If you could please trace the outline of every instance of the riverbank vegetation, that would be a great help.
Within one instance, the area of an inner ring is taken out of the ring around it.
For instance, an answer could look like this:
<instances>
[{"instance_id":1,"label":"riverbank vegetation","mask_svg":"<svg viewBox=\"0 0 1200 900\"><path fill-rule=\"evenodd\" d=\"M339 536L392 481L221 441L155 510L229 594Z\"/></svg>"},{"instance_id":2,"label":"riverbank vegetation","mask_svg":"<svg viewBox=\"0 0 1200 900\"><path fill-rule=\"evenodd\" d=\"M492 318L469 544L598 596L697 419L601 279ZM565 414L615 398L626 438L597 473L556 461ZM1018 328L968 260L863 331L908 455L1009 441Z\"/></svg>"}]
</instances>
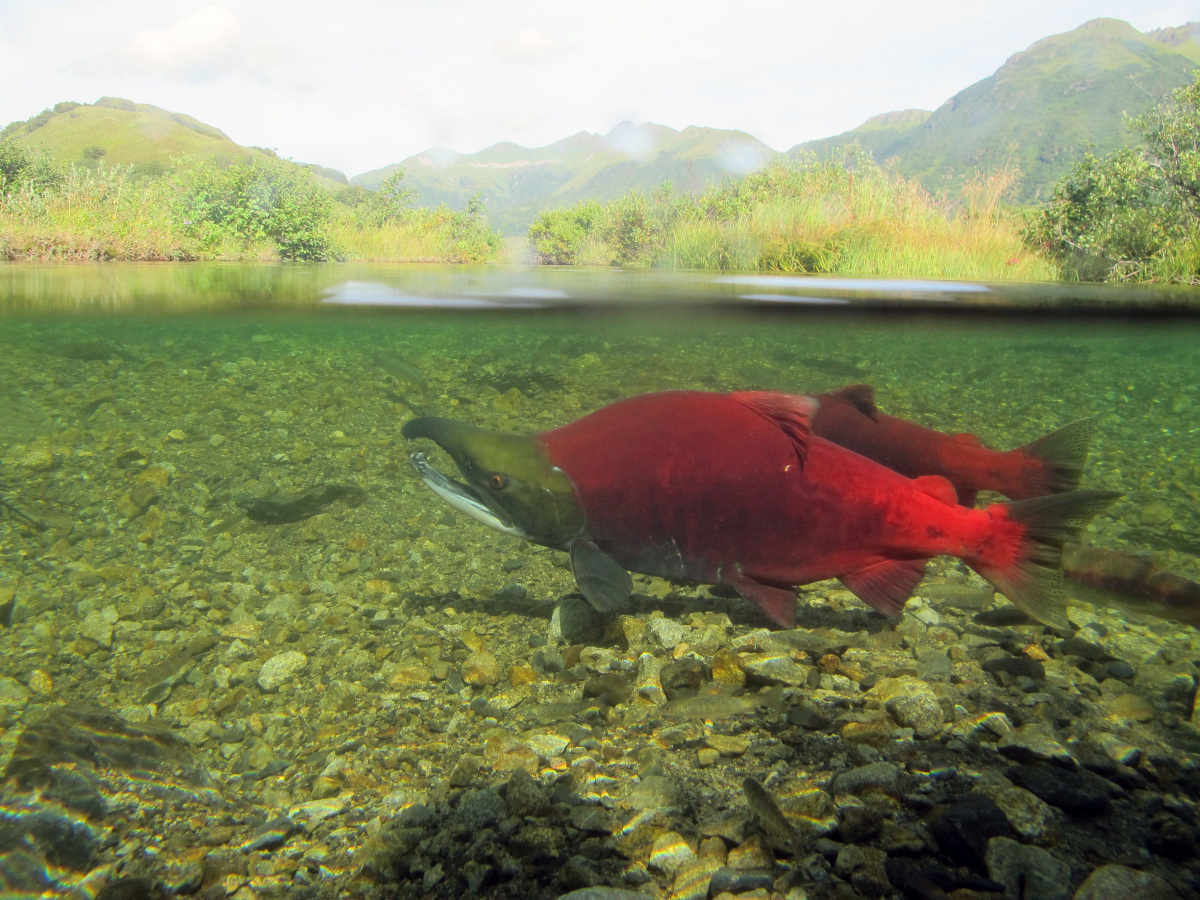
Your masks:
<instances>
[{"instance_id":1,"label":"riverbank vegetation","mask_svg":"<svg viewBox=\"0 0 1200 900\"><path fill-rule=\"evenodd\" d=\"M839 158L820 161L813 157L774 163L740 180L729 181L693 195L678 193L668 182L652 193L632 192L605 205L591 201L541 215L530 229L530 244L540 263L831 273L878 276L1042 280L1056 278L1055 267L1022 244L1019 218L1002 206L1003 195L1016 179L1011 171L973 178L965 187L961 204L929 195L915 181L887 172L855 145Z\"/></svg>"},{"instance_id":2,"label":"riverbank vegetation","mask_svg":"<svg viewBox=\"0 0 1200 900\"><path fill-rule=\"evenodd\" d=\"M666 183L650 192L634 191L607 202L588 200L539 215L528 231L526 260L544 264L766 271L896 277L1039 281L1056 279L1200 283L1200 74L1150 112L1126 122L1144 143L1102 157L1086 154L1040 210L1016 210L1004 201L1018 176L1013 169L970 178L955 198L927 193L919 184L878 164L856 144L825 160L810 156L779 161L746 176L687 194ZM400 169L375 192L352 186L333 191L317 182L310 169L260 151L260 155L219 163L177 159L172 167L105 167L100 153L66 166L14 140L0 140L0 260L339 260L473 263L517 260L520 254L488 225L484 203L477 194L462 210L417 207Z\"/></svg>"},{"instance_id":3,"label":"riverbank vegetation","mask_svg":"<svg viewBox=\"0 0 1200 900\"><path fill-rule=\"evenodd\" d=\"M1178 89L1146 115L1126 119L1127 127L1140 135L1144 143L1140 149L1124 149L1099 158L1089 153L1056 188L1049 204L1034 217L1027 232L1027 243L1059 263L1064 279L1200 284L1200 70L1191 84Z\"/></svg>"},{"instance_id":4,"label":"riverbank vegetation","mask_svg":"<svg viewBox=\"0 0 1200 900\"><path fill-rule=\"evenodd\" d=\"M352 260L483 262L494 260L502 244L501 236L487 227L481 202L474 201L462 212L441 208L411 208L411 193L403 189L401 173L379 193L346 190L339 199L316 183L306 168L275 158L239 160L223 165L183 162L163 173L143 174L130 167L80 166L57 167L49 156L11 141L0 141L0 260L295 260L299 261Z\"/></svg>"}]
</instances>

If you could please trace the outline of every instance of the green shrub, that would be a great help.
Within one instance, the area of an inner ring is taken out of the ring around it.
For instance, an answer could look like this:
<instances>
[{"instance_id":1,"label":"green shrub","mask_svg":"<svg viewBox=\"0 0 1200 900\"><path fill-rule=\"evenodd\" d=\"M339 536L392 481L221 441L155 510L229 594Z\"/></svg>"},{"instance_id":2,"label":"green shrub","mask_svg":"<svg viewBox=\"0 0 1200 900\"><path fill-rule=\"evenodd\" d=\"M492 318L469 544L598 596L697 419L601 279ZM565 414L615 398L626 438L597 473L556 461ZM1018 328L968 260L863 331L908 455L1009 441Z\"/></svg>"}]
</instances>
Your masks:
<instances>
[{"instance_id":1,"label":"green shrub","mask_svg":"<svg viewBox=\"0 0 1200 900\"><path fill-rule=\"evenodd\" d=\"M284 161L270 158L259 158L221 168L203 163L182 176L182 187L177 203L177 213L187 228L200 237L202 246L218 245L232 237L247 242L266 239L272 242L281 258L289 260L321 261L329 258L328 226L332 218L332 198L313 179L307 171Z\"/></svg>"},{"instance_id":2,"label":"green shrub","mask_svg":"<svg viewBox=\"0 0 1200 900\"><path fill-rule=\"evenodd\" d=\"M1200 229L1200 70L1191 84L1174 91L1171 96L1146 115L1127 120L1127 127L1141 134L1146 146L1141 150L1123 149L1100 158L1088 153L1056 187L1051 200L1026 230L1026 242L1059 260L1066 276L1083 280L1155 280L1200 282L1200 266L1196 265L1195 239Z\"/></svg>"},{"instance_id":3,"label":"green shrub","mask_svg":"<svg viewBox=\"0 0 1200 900\"><path fill-rule=\"evenodd\" d=\"M104 147L97 145L91 145L84 148L81 152L82 157L89 160L97 160L106 155L107 151Z\"/></svg>"},{"instance_id":4,"label":"green shrub","mask_svg":"<svg viewBox=\"0 0 1200 900\"><path fill-rule=\"evenodd\" d=\"M40 192L60 184L63 177L48 154L39 149L31 149L12 139L0 140L0 196L24 189Z\"/></svg>"},{"instance_id":5,"label":"green shrub","mask_svg":"<svg viewBox=\"0 0 1200 900\"><path fill-rule=\"evenodd\" d=\"M354 216L355 224L360 228L378 228L387 224L402 223L410 213L416 190L404 184L406 173L403 168L399 168L384 180L377 192L363 192L359 188L357 194L349 195L347 199L353 198Z\"/></svg>"},{"instance_id":6,"label":"green shrub","mask_svg":"<svg viewBox=\"0 0 1200 900\"><path fill-rule=\"evenodd\" d=\"M592 199L566 209L548 211L540 214L529 229L529 242L540 263L554 265L570 265L578 262L582 251L600 219L602 211L601 205Z\"/></svg>"}]
</instances>

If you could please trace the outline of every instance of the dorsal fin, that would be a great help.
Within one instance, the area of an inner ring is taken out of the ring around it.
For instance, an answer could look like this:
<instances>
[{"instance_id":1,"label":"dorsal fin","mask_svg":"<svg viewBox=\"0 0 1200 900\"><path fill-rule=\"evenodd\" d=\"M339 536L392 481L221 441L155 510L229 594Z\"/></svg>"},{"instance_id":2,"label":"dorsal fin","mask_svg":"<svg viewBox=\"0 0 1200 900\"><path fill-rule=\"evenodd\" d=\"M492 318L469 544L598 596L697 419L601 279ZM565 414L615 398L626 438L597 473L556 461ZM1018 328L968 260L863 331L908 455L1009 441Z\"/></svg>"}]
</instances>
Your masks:
<instances>
[{"instance_id":1,"label":"dorsal fin","mask_svg":"<svg viewBox=\"0 0 1200 900\"><path fill-rule=\"evenodd\" d=\"M914 483L918 490L950 506L955 506L959 503L957 491L952 482L940 475L925 475L914 478Z\"/></svg>"},{"instance_id":2,"label":"dorsal fin","mask_svg":"<svg viewBox=\"0 0 1200 900\"><path fill-rule=\"evenodd\" d=\"M819 400L809 395L790 394L762 391L731 392L731 397L779 427L791 439L800 465L804 465L812 436L811 421L819 405Z\"/></svg>"},{"instance_id":3,"label":"dorsal fin","mask_svg":"<svg viewBox=\"0 0 1200 900\"><path fill-rule=\"evenodd\" d=\"M829 392L828 396L838 399L854 407L861 413L874 421L878 421L879 412L875 403L873 386L866 384L854 384Z\"/></svg>"}]
</instances>

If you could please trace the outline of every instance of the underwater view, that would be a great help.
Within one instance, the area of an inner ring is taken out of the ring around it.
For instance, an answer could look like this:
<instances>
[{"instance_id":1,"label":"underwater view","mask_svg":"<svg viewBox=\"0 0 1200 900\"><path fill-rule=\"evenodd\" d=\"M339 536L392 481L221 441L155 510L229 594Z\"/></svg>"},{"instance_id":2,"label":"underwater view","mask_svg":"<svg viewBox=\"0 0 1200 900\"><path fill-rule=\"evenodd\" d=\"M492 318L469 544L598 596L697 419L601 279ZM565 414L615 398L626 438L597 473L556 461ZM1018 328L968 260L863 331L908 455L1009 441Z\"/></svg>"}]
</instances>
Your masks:
<instances>
[{"instance_id":1,"label":"underwater view","mask_svg":"<svg viewBox=\"0 0 1200 900\"><path fill-rule=\"evenodd\" d=\"M1200 298L1195 291L570 270L113 264L0 267L0 893L5 897L492 897L615 900L731 898L1200 898L1200 424Z\"/></svg>"}]
</instances>

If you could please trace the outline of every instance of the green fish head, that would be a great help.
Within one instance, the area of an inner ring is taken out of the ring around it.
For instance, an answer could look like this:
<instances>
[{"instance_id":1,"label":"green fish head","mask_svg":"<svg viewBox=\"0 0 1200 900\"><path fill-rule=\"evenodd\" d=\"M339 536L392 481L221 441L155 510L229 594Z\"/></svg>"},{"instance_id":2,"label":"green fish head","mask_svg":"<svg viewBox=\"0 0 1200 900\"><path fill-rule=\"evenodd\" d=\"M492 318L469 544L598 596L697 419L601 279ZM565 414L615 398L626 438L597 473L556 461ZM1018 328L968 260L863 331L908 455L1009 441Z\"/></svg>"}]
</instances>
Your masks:
<instances>
[{"instance_id":1,"label":"green fish head","mask_svg":"<svg viewBox=\"0 0 1200 900\"><path fill-rule=\"evenodd\" d=\"M423 454L412 454L411 461L426 484L454 507L490 527L547 546L564 549L583 532L584 516L569 476L549 463L536 437L499 433L454 420L436 417L421 417L408 421L401 429L407 439L427 438L438 444L454 461L466 484L452 481L425 462Z\"/></svg>"}]
</instances>

